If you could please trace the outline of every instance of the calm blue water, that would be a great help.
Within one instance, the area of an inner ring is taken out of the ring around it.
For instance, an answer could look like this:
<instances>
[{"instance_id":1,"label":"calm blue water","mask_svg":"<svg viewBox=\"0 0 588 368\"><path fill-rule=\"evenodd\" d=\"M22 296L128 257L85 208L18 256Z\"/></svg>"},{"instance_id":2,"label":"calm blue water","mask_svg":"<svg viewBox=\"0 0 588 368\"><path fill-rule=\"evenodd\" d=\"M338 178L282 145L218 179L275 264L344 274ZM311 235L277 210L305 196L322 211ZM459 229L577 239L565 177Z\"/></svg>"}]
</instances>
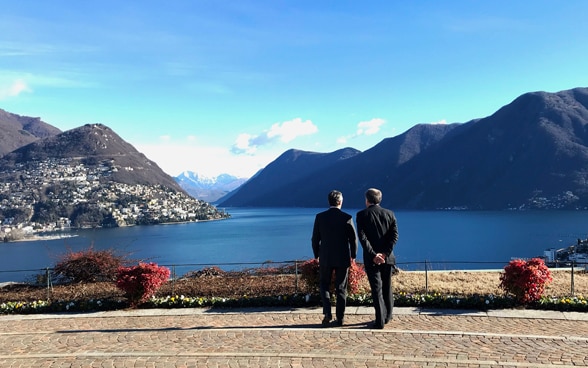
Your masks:
<instances>
[{"instance_id":1,"label":"calm blue water","mask_svg":"<svg viewBox=\"0 0 588 368\"><path fill-rule=\"evenodd\" d=\"M272 209L227 209L232 216L230 220L183 224L131 227L126 228L71 231L75 237L54 240L8 243L0 243L0 272L0 281L20 281L46 267L52 267L60 255L70 250L87 249L91 244L96 249L116 249L123 254L130 254L130 258L152 261L162 265L217 265L231 263L261 263L267 261L277 262L312 258L310 239L315 214L325 209L294 208ZM422 269L424 260L435 269L476 269L501 268L513 257L526 258L541 255L546 248L569 246L579 238L586 238L588 231L588 212L473 212L459 211L437 212L412 212L396 211L400 236L395 252L402 269ZM177 269L178 274L201 268L185 266ZM357 209L343 209L355 216ZM232 268L237 266L228 265L221 268Z\"/></svg>"}]
</instances>

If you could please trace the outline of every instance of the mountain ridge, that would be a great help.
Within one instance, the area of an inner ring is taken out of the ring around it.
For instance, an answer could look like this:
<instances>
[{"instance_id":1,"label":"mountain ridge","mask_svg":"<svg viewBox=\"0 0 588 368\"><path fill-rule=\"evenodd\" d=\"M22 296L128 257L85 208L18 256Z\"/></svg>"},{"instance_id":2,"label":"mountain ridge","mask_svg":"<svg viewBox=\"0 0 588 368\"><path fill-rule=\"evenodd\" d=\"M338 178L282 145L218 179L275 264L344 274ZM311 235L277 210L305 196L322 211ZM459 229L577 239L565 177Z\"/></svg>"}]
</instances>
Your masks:
<instances>
[{"instance_id":1,"label":"mountain ridge","mask_svg":"<svg viewBox=\"0 0 588 368\"><path fill-rule=\"evenodd\" d=\"M78 160L89 166L94 166L102 161L107 160L118 169L113 172L110 179L126 184L156 185L161 184L182 192L185 192L171 177L163 172L156 163L150 160L108 127L102 124L86 124L79 127L58 134L34 141L7 154L0 158L0 168L20 163L25 163L31 161L41 161L50 158L69 158Z\"/></svg>"},{"instance_id":2,"label":"mountain ridge","mask_svg":"<svg viewBox=\"0 0 588 368\"><path fill-rule=\"evenodd\" d=\"M0 108L0 157L18 148L33 142L39 139L47 137L61 133L61 130L49 124L44 122L39 117L29 117L11 113Z\"/></svg>"},{"instance_id":3,"label":"mountain ridge","mask_svg":"<svg viewBox=\"0 0 588 368\"><path fill-rule=\"evenodd\" d=\"M248 182L248 191L237 190L226 200L219 203L224 206L287 206L324 207L329 189L340 189L344 194L346 206L363 208L363 194L368 187L379 187L384 193L383 204L394 208L414 210L455 209L486 210L521 209L569 209L588 208L588 151L588 88L575 88L554 93L532 92L521 95L488 117L474 119L467 122L442 125L416 125L400 135L383 140L375 146L350 158L316 170L307 166L299 179L269 191L255 178ZM275 160L259 174L268 181L279 178L280 172L293 170L293 165ZM287 194L271 200L258 201L280 191ZM308 153L309 166L313 166L312 159L314 153ZM308 176L309 172L314 172L311 181ZM276 163L280 164L279 170L275 170Z\"/></svg>"},{"instance_id":4,"label":"mountain ridge","mask_svg":"<svg viewBox=\"0 0 588 368\"><path fill-rule=\"evenodd\" d=\"M295 184L301 181L313 180L313 176L317 175L320 171L340 161L347 160L361 152L353 148L343 148L330 153L319 153L293 149L288 150L283 153L275 160L238 188L236 193L245 193L245 196L253 196L252 199L246 197L247 201L241 201L239 198L235 199L232 192L219 199L218 203L224 206L251 206L251 203L255 203L255 206L271 206L275 204L274 200L281 197L286 194L290 195L297 190ZM259 187L263 188L263 193L256 195ZM290 193L284 192L284 188L290 188ZM292 206L297 207L297 203L291 203Z\"/></svg>"},{"instance_id":5,"label":"mountain ridge","mask_svg":"<svg viewBox=\"0 0 588 368\"><path fill-rule=\"evenodd\" d=\"M15 240L28 236L32 233L72 228L112 227L221 219L231 216L206 202L190 197L181 187L154 162L150 160L104 124L87 124L77 128L36 140L0 157L0 229L4 241Z\"/></svg>"},{"instance_id":6,"label":"mountain ridge","mask_svg":"<svg viewBox=\"0 0 588 368\"><path fill-rule=\"evenodd\" d=\"M173 179L189 194L194 197L214 204L218 199L223 197L240 186L249 179L241 178L225 173L211 177L206 176L190 171L184 171Z\"/></svg>"}]
</instances>

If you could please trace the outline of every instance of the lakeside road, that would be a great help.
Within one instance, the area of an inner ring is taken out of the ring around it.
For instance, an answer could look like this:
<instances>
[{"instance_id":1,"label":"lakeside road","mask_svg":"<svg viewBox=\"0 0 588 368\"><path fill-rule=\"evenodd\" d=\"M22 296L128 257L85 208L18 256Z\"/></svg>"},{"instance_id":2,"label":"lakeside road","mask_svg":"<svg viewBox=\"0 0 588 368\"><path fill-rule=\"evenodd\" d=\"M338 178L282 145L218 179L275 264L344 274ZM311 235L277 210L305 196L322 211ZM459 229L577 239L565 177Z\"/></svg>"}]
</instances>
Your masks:
<instances>
[{"instance_id":1,"label":"lakeside road","mask_svg":"<svg viewBox=\"0 0 588 368\"><path fill-rule=\"evenodd\" d=\"M0 316L0 367L298 367L534 367L588 367L588 313L523 310L494 310L485 312L461 310L425 310L410 308L395 308L395 318L381 330L368 329L368 325L373 317L373 308L351 306L347 311L345 325L341 327L320 328L321 308L303 309L258 309L222 310L207 309L133 310L78 314L16 315Z\"/></svg>"}]
</instances>

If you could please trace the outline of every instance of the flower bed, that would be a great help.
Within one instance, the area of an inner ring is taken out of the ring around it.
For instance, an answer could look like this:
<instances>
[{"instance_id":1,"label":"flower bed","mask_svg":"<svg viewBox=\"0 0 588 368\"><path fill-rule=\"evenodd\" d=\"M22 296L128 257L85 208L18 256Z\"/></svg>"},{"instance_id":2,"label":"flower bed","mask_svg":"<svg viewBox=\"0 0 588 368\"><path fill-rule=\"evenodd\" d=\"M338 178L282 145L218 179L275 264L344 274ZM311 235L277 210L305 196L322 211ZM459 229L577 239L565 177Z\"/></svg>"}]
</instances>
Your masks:
<instances>
[{"instance_id":1,"label":"flower bed","mask_svg":"<svg viewBox=\"0 0 588 368\"><path fill-rule=\"evenodd\" d=\"M178 308L209 307L220 308L273 306L296 307L314 307L321 304L317 294L309 291L305 284L290 271L265 269L264 272L210 272L198 271L188 277L166 282L149 300L137 307L142 308ZM471 309L482 310L519 307L515 299L500 292L499 283L500 272L447 271L431 273L426 277L429 289L425 288L425 275L421 272L402 272L394 278L395 306L404 307ZM0 314L50 313L55 312L82 312L124 309L130 306L122 291L116 288L115 282L99 282L56 285L48 291L46 287L22 284L0 288ZM554 280L546 289L546 296L524 307L529 308L568 311L588 311L588 303L581 293L588 295L588 274L581 272L574 273L575 295L570 297L570 271L565 271L552 272ZM348 295L348 305L361 306L371 306L369 287L364 284L358 293Z\"/></svg>"}]
</instances>

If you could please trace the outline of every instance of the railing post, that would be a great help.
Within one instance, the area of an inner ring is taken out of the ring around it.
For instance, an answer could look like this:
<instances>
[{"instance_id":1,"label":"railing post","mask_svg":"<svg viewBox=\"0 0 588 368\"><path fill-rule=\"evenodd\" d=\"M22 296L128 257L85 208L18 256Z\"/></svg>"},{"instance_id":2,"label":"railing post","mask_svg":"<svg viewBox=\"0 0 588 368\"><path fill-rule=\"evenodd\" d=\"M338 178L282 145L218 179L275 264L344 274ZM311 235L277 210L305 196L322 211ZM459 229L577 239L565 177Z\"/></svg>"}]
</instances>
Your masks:
<instances>
[{"instance_id":1,"label":"railing post","mask_svg":"<svg viewBox=\"0 0 588 368\"><path fill-rule=\"evenodd\" d=\"M425 294L428 294L428 262L429 261L425 260Z\"/></svg>"},{"instance_id":2,"label":"railing post","mask_svg":"<svg viewBox=\"0 0 588 368\"><path fill-rule=\"evenodd\" d=\"M175 264L173 265L172 266L172 295L175 295L175 291L176 273L176 268Z\"/></svg>"},{"instance_id":3,"label":"railing post","mask_svg":"<svg viewBox=\"0 0 588 368\"><path fill-rule=\"evenodd\" d=\"M298 261L296 260L294 261L295 265L295 292L297 295L298 291Z\"/></svg>"},{"instance_id":4,"label":"railing post","mask_svg":"<svg viewBox=\"0 0 588 368\"><path fill-rule=\"evenodd\" d=\"M571 269L571 295L573 298L575 290L574 279L574 270L575 262L576 261L572 260Z\"/></svg>"},{"instance_id":5,"label":"railing post","mask_svg":"<svg viewBox=\"0 0 588 368\"><path fill-rule=\"evenodd\" d=\"M46 299L48 300L50 299L50 295L51 281L49 269L50 268L46 267L45 277L46 277L47 290L47 294Z\"/></svg>"}]
</instances>

